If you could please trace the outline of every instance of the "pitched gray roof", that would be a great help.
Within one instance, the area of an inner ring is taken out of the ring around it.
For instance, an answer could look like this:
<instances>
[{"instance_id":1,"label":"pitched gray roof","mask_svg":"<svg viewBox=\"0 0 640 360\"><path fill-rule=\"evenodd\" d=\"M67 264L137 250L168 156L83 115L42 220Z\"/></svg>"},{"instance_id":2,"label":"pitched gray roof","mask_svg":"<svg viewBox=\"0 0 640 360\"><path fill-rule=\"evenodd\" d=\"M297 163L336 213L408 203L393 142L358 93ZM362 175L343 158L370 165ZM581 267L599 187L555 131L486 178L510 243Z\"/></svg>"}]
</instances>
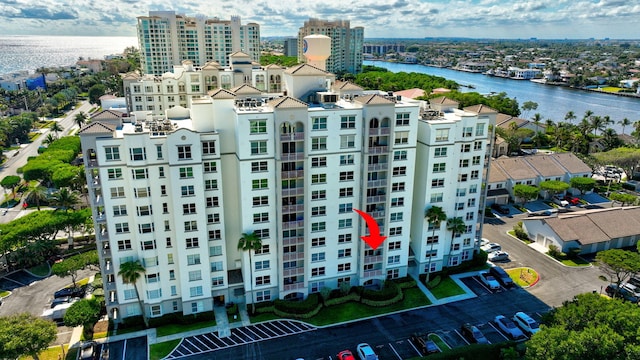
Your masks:
<instances>
[{"instance_id":1,"label":"pitched gray roof","mask_svg":"<svg viewBox=\"0 0 640 360\"><path fill-rule=\"evenodd\" d=\"M611 208L595 210L545 219L543 221L547 223L556 234L564 241L577 241L583 245L606 241L619 238L632 236L640 234L640 207Z\"/></svg>"}]
</instances>

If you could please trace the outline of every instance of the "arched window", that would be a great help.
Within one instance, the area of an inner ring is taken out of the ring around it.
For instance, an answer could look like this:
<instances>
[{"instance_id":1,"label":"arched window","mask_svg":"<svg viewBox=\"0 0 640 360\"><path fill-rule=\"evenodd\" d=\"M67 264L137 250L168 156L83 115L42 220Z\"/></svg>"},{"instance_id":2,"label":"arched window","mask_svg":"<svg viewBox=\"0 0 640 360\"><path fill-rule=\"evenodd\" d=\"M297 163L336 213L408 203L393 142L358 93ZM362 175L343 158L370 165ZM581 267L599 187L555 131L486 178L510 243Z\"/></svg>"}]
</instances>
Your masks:
<instances>
[{"instance_id":1,"label":"arched window","mask_svg":"<svg viewBox=\"0 0 640 360\"><path fill-rule=\"evenodd\" d=\"M370 128L378 128L379 126L379 120L377 118L373 118L370 120L369 127Z\"/></svg>"},{"instance_id":2,"label":"arched window","mask_svg":"<svg viewBox=\"0 0 640 360\"><path fill-rule=\"evenodd\" d=\"M282 134L289 134L293 132L293 128L291 124L287 122L285 122L281 125L280 132Z\"/></svg>"}]
</instances>

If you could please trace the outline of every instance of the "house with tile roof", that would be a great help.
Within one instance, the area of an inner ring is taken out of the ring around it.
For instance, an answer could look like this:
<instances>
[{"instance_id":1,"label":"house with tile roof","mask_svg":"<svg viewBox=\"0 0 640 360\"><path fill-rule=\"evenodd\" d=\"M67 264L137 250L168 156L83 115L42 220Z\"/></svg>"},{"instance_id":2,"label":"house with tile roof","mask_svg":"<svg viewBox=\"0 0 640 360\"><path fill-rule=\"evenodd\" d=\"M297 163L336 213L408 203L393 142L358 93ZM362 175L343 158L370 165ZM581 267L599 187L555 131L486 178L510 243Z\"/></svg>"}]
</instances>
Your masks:
<instances>
[{"instance_id":1,"label":"house with tile roof","mask_svg":"<svg viewBox=\"0 0 640 360\"><path fill-rule=\"evenodd\" d=\"M614 208L587 210L573 213L561 214L557 217L527 219L523 220L523 229L528 233L529 237L542 247L548 249L550 245L555 245L565 253L574 248L579 248L581 254L588 254L610 249L635 246L640 239L640 207L618 207Z\"/></svg>"}]
</instances>

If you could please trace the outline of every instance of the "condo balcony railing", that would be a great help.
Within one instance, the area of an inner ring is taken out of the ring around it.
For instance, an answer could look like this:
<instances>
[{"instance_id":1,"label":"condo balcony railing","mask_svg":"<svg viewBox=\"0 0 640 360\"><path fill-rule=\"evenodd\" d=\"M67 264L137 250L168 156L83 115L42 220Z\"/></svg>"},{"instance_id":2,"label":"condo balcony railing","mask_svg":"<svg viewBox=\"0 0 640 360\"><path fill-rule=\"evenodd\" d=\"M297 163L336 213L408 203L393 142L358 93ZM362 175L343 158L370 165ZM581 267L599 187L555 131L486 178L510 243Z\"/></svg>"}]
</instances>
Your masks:
<instances>
[{"instance_id":1,"label":"condo balcony railing","mask_svg":"<svg viewBox=\"0 0 640 360\"><path fill-rule=\"evenodd\" d=\"M285 284L283 287L285 291L295 290L304 288L304 282L300 282L296 283L290 284Z\"/></svg>"},{"instance_id":2,"label":"condo balcony railing","mask_svg":"<svg viewBox=\"0 0 640 360\"><path fill-rule=\"evenodd\" d=\"M385 211L371 211L373 212L368 212L370 216L374 218L374 219L378 219L386 217L385 216Z\"/></svg>"},{"instance_id":3,"label":"condo balcony railing","mask_svg":"<svg viewBox=\"0 0 640 360\"><path fill-rule=\"evenodd\" d=\"M90 160L84 165L88 168L92 168L100 166L99 165L97 160Z\"/></svg>"},{"instance_id":4,"label":"condo balcony railing","mask_svg":"<svg viewBox=\"0 0 640 360\"><path fill-rule=\"evenodd\" d=\"M381 255L377 255L379 256L365 256L364 258L364 262L365 264L380 263L383 261L383 256Z\"/></svg>"},{"instance_id":5,"label":"condo balcony railing","mask_svg":"<svg viewBox=\"0 0 640 360\"><path fill-rule=\"evenodd\" d=\"M283 244L283 246L288 246L293 245L304 244L304 237L293 237L291 238L283 238L282 242Z\"/></svg>"},{"instance_id":6,"label":"condo balcony railing","mask_svg":"<svg viewBox=\"0 0 640 360\"><path fill-rule=\"evenodd\" d=\"M301 186L301 187L292 188L288 189L282 189L282 196L288 197L286 196L304 195L304 187Z\"/></svg>"},{"instance_id":7,"label":"condo balcony railing","mask_svg":"<svg viewBox=\"0 0 640 360\"><path fill-rule=\"evenodd\" d=\"M281 160L283 161L287 161L304 160L304 152L300 151L302 152L289 153L283 154L281 156Z\"/></svg>"},{"instance_id":8,"label":"condo balcony railing","mask_svg":"<svg viewBox=\"0 0 640 360\"><path fill-rule=\"evenodd\" d=\"M300 228L304 227L304 220L299 220L301 221L295 221L283 222L282 227L285 230L291 229Z\"/></svg>"},{"instance_id":9,"label":"condo balcony railing","mask_svg":"<svg viewBox=\"0 0 640 360\"><path fill-rule=\"evenodd\" d=\"M102 196L100 195L98 195L95 197L94 204L95 205L103 206L104 204L104 200Z\"/></svg>"},{"instance_id":10,"label":"condo balcony railing","mask_svg":"<svg viewBox=\"0 0 640 360\"><path fill-rule=\"evenodd\" d=\"M283 275L284 277L291 276L303 275L304 273L305 268L303 267L299 267L295 268L283 269Z\"/></svg>"},{"instance_id":11,"label":"condo balcony railing","mask_svg":"<svg viewBox=\"0 0 640 360\"><path fill-rule=\"evenodd\" d=\"M384 127L380 128L370 128L369 131L369 135L386 135L390 134L390 128L388 127Z\"/></svg>"},{"instance_id":12,"label":"condo balcony railing","mask_svg":"<svg viewBox=\"0 0 640 360\"><path fill-rule=\"evenodd\" d=\"M369 153L372 154L380 154L387 153L388 151L388 146L370 146L369 149Z\"/></svg>"},{"instance_id":13,"label":"condo balcony railing","mask_svg":"<svg viewBox=\"0 0 640 360\"><path fill-rule=\"evenodd\" d=\"M304 176L304 170L296 170L292 171L282 171L281 174L282 179L299 178L303 178Z\"/></svg>"},{"instance_id":14,"label":"condo balcony railing","mask_svg":"<svg viewBox=\"0 0 640 360\"><path fill-rule=\"evenodd\" d=\"M97 221L95 222L105 222L106 220L106 215L103 213L98 213L98 214L95 220Z\"/></svg>"},{"instance_id":15,"label":"condo balcony railing","mask_svg":"<svg viewBox=\"0 0 640 360\"><path fill-rule=\"evenodd\" d=\"M283 261L287 261L300 260L304 259L304 252L295 252L291 253L287 253L283 254L283 258L282 256Z\"/></svg>"},{"instance_id":16,"label":"condo balcony railing","mask_svg":"<svg viewBox=\"0 0 640 360\"><path fill-rule=\"evenodd\" d=\"M304 204L300 204L296 205L290 205L282 206L282 213L292 213L303 212L304 210Z\"/></svg>"},{"instance_id":17,"label":"condo balcony railing","mask_svg":"<svg viewBox=\"0 0 640 360\"><path fill-rule=\"evenodd\" d=\"M387 170L388 168L388 163L380 163L376 164L369 164L368 166L368 170L371 171Z\"/></svg>"},{"instance_id":18,"label":"condo balcony railing","mask_svg":"<svg viewBox=\"0 0 640 360\"><path fill-rule=\"evenodd\" d=\"M304 133L302 132L296 132L292 133L282 134L280 136L281 141L301 140L304 140Z\"/></svg>"},{"instance_id":19,"label":"condo balcony railing","mask_svg":"<svg viewBox=\"0 0 640 360\"><path fill-rule=\"evenodd\" d=\"M99 177L97 176L93 178L92 178L90 183L89 185L94 188L96 187L100 187L101 186L101 182Z\"/></svg>"},{"instance_id":20,"label":"condo balcony railing","mask_svg":"<svg viewBox=\"0 0 640 360\"><path fill-rule=\"evenodd\" d=\"M367 186L368 188L383 187L387 185L387 179L381 179L377 180L371 180L367 181Z\"/></svg>"},{"instance_id":21,"label":"condo balcony railing","mask_svg":"<svg viewBox=\"0 0 640 360\"><path fill-rule=\"evenodd\" d=\"M382 195L380 196L368 196L367 199L367 203L381 203L386 201L386 195Z\"/></svg>"},{"instance_id":22,"label":"condo balcony railing","mask_svg":"<svg viewBox=\"0 0 640 360\"><path fill-rule=\"evenodd\" d=\"M381 276L383 275L383 271L381 270L373 270L369 271L364 271L363 278L368 278Z\"/></svg>"}]
</instances>

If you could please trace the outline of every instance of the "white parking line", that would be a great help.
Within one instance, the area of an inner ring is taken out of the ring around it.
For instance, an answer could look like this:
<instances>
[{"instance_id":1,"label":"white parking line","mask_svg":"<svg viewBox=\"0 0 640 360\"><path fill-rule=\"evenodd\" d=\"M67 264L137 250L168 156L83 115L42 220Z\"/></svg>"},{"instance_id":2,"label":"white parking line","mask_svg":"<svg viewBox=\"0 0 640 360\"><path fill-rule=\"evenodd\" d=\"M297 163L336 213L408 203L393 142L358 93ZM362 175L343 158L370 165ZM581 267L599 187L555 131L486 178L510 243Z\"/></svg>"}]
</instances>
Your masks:
<instances>
[{"instance_id":1,"label":"white parking line","mask_svg":"<svg viewBox=\"0 0 640 360\"><path fill-rule=\"evenodd\" d=\"M257 325L253 328L259 331L263 334L266 336L264 337L268 337L272 336L270 335L263 330L263 326L262 326Z\"/></svg>"},{"instance_id":2,"label":"white parking line","mask_svg":"<svg viewBox=\"0 0 640 360\"><path fill-rule=\"evenodd\" d=\"M458 335L469 345L472 344L456 329L453 331Z\"/></svg>"},{"instance_id":3,"label":"white parking line","mask_svg":"<svg viewBox=\"0 0 640 360\"><path fill-rule=\"evenodd\" d=\"M125 360L126 349L127 345L127 339L125 339L123 344L122 359L123 360Z\"/></svg>"},{"instance_id":4,"label":"white parking line","mask_svg":"<svg viewBox=\"0 0 640 360\"><path fill-rule=\"evenodd\" d=\"M206 348L209 348L209 346L202 341L200 340L198 336L195 336L192 338L196 340Z\"/></svg>"},{"instance_id":5,"label":"white parking line","mask_svg":"<svg viewBox=\"0 0 640 360\"><path fill-rule=\"evenodd\" d=\"M492 327L502 336L507 340L511 340L509 338L502 333L502 331L495 326L494 326L492 322L488 322L488 324Z\"/></svg>"},{"instance_id":6,"label":"white parking line","mask_svg":"<svg viewBox=\"0 0 640 360\"><path fill-rule=\"evenodd\" d=\"M395 349L390 342L389 344L388 342L388 346L389 345L391 349L398 358L399 360L403 360L402 358Z\"/></svg>"},{"instance_id":7,"label":"white parking line","mask_svg":"<svg viewBox=\"0 0 640 360\"><path fill-rule=\"evenodd\" d=\"M410 339L407 339L407 341L410 345L416 352L419 356L420 356L424 355L418 350Z\"/></svg>"}]
</instances>

